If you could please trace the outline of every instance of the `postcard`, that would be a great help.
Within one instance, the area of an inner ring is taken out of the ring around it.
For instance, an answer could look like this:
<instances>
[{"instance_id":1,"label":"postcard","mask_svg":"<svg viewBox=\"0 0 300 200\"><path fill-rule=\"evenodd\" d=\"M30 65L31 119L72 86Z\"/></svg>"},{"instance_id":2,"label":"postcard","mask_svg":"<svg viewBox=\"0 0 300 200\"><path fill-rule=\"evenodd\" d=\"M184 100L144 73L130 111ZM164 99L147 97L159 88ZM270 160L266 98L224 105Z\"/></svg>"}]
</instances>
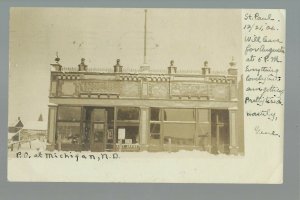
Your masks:
<instances>
[{"instance_id":1,"label":"postcard","mask_svg":"<svg viewBox=\"0 0 300 200\"><path fill-rule=\"evenodd\" d=\"M283 184L283 167L285 51L285 10L267 9L197 9L123 8L25 8L19 7L10 9L9 46L9 116L7 149L8 153L8 180L26 182L110 182L153 183L260 183Z\"/></svg>"}]
</instances>

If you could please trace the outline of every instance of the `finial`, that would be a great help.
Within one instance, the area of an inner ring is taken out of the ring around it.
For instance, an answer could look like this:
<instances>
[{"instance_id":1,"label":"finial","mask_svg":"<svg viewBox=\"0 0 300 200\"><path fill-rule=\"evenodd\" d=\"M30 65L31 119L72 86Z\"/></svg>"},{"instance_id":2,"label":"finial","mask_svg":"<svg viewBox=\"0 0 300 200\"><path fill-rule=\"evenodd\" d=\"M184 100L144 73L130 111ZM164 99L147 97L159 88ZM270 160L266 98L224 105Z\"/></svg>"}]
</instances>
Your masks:
<instances>
[{"instance_id":1,"label":"finial","mask_svg":"<svg viewBox=\"0 0 300 200\"><path fill-rule=\"evenodd\" d=\"M170 62L170 66L168 68L168 72L169 74L176 73L177 73L177 67L174 66L174 60L171 60Z\"/></svg>"},{"instance_id":2,"label":"finial","mask_svg":"<svg viewBox=\"0 0 300 200\"><path fill-rule=\"evenodd\" d=\"M208 65L208 61L204 61L204 67L207 67Z\"/></svg>"},{"instance_id":3,"label":"finial","mask_svg":"<svg viewBox=\"0 0 300 200\"><path fill-rule=\"evenodd\" d=\"M171 60L170 62L170 66L172 66L173 68L174 64L174 60Z\"/></svg>"},{"instance_id":4,"label":"finial","mask_svg":"<svg viewBox=\"0 0 300 200\"><path fill-rule=\"evenodd\" d=\"M208 61L204 61L204 67L202 67L202 73L203 75L207 75L210 74L211 69L210 68L209 66L208 68Z\"/></svg>"},{"instance_id":5,"label":"finial","mask_svg":"<svg viewBox=\"0 0 300 200\"><path fill-rule=\"evenodd\" d=\"M233 56L232 55L232 59L230 63L228 64L232 67L235 67L236 63Z\"/></svg>"},{"instance_id":6,"label":"finial","mask_svg":"<svg viewBox=\"0 0 300 200\"><path fill-rule=\"evenodd\" d=\"M116 72L121 73L122 71L123 66L120 65L120 59L117 59L116 61L116 65L114 65L114 72Z\"/></svg>"},{"instance_id":7,"label":"finial","mask_svg":"<svg viewBox=\"0 0 300 200\"><path fill-rule=\"evenodd\" d=\"M85 62L85 58L81 58L81 62L78 66L78 70L81 71L87 71L87 65L83 62Z\"/></svg>"},{"instance_id":8,"label":"finial","mask_svg":"<svg viewBox=\"0 0 300 200\"><path fill-rule=\"evenodd\" d=\"M58 52L56 52L56 56L55 60L57 64L59 63L60 59L58 55Z\"/></svg>"}]
</instances>

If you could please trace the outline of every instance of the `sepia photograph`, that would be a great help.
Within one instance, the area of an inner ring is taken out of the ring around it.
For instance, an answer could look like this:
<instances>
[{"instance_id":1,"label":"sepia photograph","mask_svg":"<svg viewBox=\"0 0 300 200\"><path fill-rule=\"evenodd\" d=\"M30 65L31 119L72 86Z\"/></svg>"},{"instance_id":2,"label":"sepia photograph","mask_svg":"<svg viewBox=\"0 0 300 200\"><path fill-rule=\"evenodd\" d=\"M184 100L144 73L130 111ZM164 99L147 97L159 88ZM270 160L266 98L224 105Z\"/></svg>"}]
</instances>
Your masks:
<instances>
[{"instance_id":1,"label":"sepia photograph","mask_svg":"<svg viewBox=\"0 0 300 200\"><path fill-rule=\"evenodd\" d=\"M13 152L25 148L52 151L84 151L99 152L114 151L136 152L143 151L156 152L188 150L204 151L213 154L229 154L240 155L244 154L243 129L243 85L241 77L241 23L239 11L221 11L213 12L193 10L131 9L13 9L11 13L10 42L10 108L9 147ZM221 34L217 31L227 29Z\"/></svg>"}]
</instances>

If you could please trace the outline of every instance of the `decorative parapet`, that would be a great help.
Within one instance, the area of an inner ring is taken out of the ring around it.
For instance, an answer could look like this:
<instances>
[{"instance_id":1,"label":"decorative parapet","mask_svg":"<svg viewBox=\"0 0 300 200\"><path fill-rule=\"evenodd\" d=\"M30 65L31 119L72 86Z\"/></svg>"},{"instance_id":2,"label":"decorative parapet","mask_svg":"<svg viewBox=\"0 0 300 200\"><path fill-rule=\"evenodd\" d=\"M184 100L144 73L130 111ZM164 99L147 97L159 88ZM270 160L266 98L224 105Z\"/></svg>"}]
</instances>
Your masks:
<instances>
[{"instance_id":1,"label":"decorative parapet","mask_svg":"<svg viewBox=\"0 0 300 200\"><path fill-rule=\"evenodd\" d=\"M178 70L174 65L174 61L171 61L168 71L164 70L157 70L153 69L148 71L141 71L137 69L125 68L120 64L119 58L113 68L108 69L98 68L87 68L83 59L78 69L73 68L61 67L57 70L51 71L51 82L50 97L87 98L109 98L124 99L128 98L143 99L164 99L168 100L177 99L188 100L221 101L237 101L237 72L234 61L230 61L230 67L227 72L215 74L208 65L206 61L202 70ZM62 66L58 63L59 58L55 65Z\"/></svg>"}]
</instances>

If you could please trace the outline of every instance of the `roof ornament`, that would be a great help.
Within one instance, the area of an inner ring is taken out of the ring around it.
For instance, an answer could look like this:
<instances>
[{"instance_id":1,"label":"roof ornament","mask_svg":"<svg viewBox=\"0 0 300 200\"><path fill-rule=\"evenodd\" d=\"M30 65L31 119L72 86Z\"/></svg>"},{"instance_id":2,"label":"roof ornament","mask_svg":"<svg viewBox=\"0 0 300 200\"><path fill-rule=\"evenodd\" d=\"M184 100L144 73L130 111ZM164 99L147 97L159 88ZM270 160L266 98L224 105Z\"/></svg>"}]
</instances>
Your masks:
<instances>
[{"instance_id":1,"label":"roof ornament","mask_svg":"<svg viewBox=\"0 0 300 200\"><path fill-rule=\"evenodd\" d=\"M234 58L233 56L231 62L229 62L230 67L228 69L228 75L232 75L237 76L238 72L237 68L236 67L236 63L234 59Z\"/></svg>"},{"instance_id":2,"label":"roof ornament","mask_svg":"<svg viewBox=\"0 0 300 200\"><path fill-rule=\"evenodd\" d=\"M209 66L208 65L208 61L204 61L204 67L202 67L202 75L206 75L210 74L211 70Z\"/></svg>"},{"instance_id":3,"label":"roof ornament","mask_svg":"<svg viewBox=\"0 0 300 200\"><path fill-rule=\"evenodd\" d=\"M168 68L168 74L178 73L177 72L177 67L175 67L174 62L174 60L171 60L170 62L170 66Z\"/></svg>"},{"instance_id":4,"label":"roof ornament","mask_svg":"<svg viewBox=\"0 0 300 200\"><path fill-rule=\"evenodd\" d=\"M230 63L228 64L232 67L235 67L236 65L236 63L233 56L232 55L232 59Z\"/></svg>"},{"instance_id":5,"label":"roof ornament","mask_svg":"<svg viewBox=\"0 0 300 200\"><path fill-rule=\"evenodd\" d=\"M78 66L78 71L87 71L87 65L85 63L85 58L81 58L81 62Z\"/></svg>"},{"instance_id":6,"label":"roof ornament","mask_svg":"<svg viewBox=\"0 0 300 200\"><path fill-rule=\"evenodd\" d=\"M208 61L204 61L204 67L207 67L208 65Z\"/></svg>"},{"instance_id":7,"label":"roof ornament","mask_svg":"<svg viewBox=\"0 0 300 200\"><path fill-rule=\"evenodd\" d=\"M117 73L122 73L122 70L123 66L121 66L120 61L120 59L117 59L116 61L116 65L114 65L114 72Z\"/></svg>"},{"instance_id":8,"label":"roof ornament","mask_svg":"<svg viewBox=\"0 0 300 200\"><path fill-rule=\"evenodd\" d=\"M62 67L59 62L60 60L59 55L58 57L58 52L56 52L56 58L54 59L55 63L56 64L49 64L52 66L51 71L61 71L62 69Z\"/></svg>"},{"instance_id":9,"label":"roof ornament","mask_svg":"<svg viewBox=\"0 0 300 200\"><path fill-rule=\"evenodd\" d=\"M56 56L55 61L58 65L60 60L60 59L58 55L58 52L56 52Z\"/></svg>"}]
</instances>

